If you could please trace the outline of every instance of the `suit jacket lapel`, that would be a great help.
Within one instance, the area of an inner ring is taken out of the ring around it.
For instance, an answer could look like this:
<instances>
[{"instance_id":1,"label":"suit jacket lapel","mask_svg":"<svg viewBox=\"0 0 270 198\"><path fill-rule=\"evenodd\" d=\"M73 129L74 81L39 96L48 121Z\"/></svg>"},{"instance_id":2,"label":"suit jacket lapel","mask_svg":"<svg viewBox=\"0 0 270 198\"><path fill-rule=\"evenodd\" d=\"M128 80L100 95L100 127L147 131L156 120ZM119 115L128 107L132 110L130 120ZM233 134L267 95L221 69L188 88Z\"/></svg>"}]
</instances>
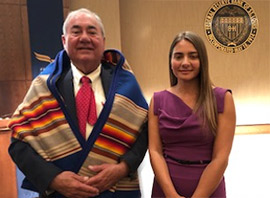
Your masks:
<instances>
[{"instance_id":1,"label":"suit jacket lapel","mask_svg":"<svg viewBox=\"0 0 270 198\"><path fill-rule=\"evenodd\" d=\"M57 84L59 92L63 98L65 105L66 108L69 115L76 126L78 127L78 122L76 112L76 106L74 93L73 80L72 70L70 68L67 72L62 75Z\"/></svg>"},{"instance_id":2,"label":"suit jacket lapel","mask_svg":"<svg viewBox=\"0 0 270 198\"><path fill-rule=\"evenodd\" d=\"M57 83L57 87L63 99L68 113L74 124L78 127L78 122L76 112L76 105L74 93L73 81L73 77L71 67L68 71L64 72L63 73ZM114 70L115 68L105 63L105 64L102 65L101 72L101 78L105 96L107 96L111 83L113 76Z\"/></svg>"},{"instance_id":3,"label":"suit jacket lapel","mask_svg":"<svg viewBox=\"0 0 270 198\"><path fill-rule=\"evenodd\" d=\"M104 91L105 96L107 97L109 89L110 89L110 87L113 76L115 68L111 66L106 63L103 63L101 69L101 78Z\"/></svg>"}]
</instances>

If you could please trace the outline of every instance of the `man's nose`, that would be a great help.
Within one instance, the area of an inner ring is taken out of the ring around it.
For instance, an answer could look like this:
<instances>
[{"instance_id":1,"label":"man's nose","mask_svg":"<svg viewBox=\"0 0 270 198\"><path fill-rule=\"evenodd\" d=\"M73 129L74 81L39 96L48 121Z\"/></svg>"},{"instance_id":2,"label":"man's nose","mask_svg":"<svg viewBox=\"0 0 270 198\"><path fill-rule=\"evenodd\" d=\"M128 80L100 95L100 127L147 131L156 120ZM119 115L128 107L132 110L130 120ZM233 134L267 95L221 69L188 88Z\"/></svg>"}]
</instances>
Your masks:
<instances>
[{"instance_id":1,"label":"man's nose","mask_svg":"<svg viewBox=\"0 0 270 198\"><path fill-rule=\"evenodd\" d=\"M80 37L80 41L85 42L90 42L91 40L91 39L87 32L82 32L81 36Z\"/></svg>"}]
</instances>

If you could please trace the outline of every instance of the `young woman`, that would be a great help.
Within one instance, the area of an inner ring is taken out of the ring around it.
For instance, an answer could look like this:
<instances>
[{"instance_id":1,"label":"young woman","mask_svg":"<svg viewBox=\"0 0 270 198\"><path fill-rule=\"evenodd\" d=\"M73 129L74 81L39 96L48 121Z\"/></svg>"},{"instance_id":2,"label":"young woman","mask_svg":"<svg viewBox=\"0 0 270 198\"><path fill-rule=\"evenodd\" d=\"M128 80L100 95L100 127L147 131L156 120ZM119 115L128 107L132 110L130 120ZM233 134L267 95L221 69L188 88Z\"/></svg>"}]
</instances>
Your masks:
<instances>
[{"instance_id":1,"label":"young woman","mask_svg":"<svg viewBox=\"0 0 270 198\"><path fill-rule=\"evenodd\" d=\"M196 34L192 32L182 32L176 36L171 45L169 56L170 81L171 85L168 89L154 93L150 104L149 117L149 150L151 163L155 176L152 192L152 197L181 198L185 197L200 198L213 197L226 198L225 183L223 175L228 163L228 160L232 145L234 135L236 118L233 98L230 90L218 87L214 87L209 77L207 52L203 40Z\"/></svg>"}]
</instances>

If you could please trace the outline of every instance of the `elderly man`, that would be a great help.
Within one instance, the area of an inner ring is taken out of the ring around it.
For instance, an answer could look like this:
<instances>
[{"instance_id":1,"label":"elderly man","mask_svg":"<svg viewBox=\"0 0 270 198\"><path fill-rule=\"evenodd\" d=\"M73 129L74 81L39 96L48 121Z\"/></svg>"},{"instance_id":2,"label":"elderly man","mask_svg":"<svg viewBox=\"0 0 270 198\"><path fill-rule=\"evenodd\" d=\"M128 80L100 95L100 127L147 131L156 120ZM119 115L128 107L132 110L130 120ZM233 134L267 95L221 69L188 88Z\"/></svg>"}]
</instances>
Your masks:
<instances>
[{"instance_id":1,"label":"elderly man","mask_svg":"<svg viewBox=\"0 0 270 198\"><path fill-rule=\"evenodd\" d=\"M131 198L140 197L139 185L136 171L144 156L147 148L147 112L148 106L142 94L139 86L129 66L120 52L115 50L105 50L105 40L103 24L96 14L86 9L80 9L69 13L64 23L62 39L64 50L59 52L55 59L33 82L21 105L16 110L9 124L13 132L9 153L19 168L26 176L21 187L41 193L39 197L68 197L72 198L103 197Z\"/></svg>"}]
</instances>

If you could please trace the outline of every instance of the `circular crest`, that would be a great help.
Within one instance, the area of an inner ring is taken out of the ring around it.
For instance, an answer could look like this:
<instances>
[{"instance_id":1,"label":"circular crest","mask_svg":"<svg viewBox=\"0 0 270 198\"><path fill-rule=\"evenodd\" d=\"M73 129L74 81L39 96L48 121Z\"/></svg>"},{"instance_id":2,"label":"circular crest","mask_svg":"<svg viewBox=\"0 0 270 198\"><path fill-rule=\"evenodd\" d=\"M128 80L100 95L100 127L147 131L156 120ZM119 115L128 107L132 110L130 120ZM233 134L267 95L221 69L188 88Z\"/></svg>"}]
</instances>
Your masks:
<instances>
[{"instance_id":1,"label":"circular crest","mask_svg":"<svg viewBox=\"0 0 270 198\"><path fill-rule=\"evenodd\" d=\"M229 53L236 53L242 51L246 49L251 45L255 38L258 32L258 20L255 12L253 8L246 2L242 0L220 0L212 5L208 11L205 20L205 30L206 36L209 42L218 50Z\"/></svg>"}]
</instances>

